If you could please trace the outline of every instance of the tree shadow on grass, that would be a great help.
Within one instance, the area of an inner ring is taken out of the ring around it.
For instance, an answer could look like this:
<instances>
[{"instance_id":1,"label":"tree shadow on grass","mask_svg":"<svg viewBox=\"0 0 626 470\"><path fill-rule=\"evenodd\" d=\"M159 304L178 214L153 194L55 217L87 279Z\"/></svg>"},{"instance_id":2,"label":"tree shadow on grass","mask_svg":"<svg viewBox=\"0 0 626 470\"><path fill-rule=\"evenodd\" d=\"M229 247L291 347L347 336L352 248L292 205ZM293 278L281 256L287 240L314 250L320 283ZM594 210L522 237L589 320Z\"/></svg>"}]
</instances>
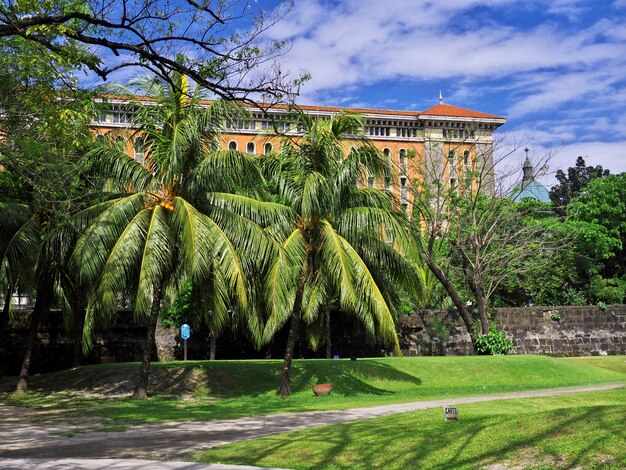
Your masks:
<instances>
[{"instance_id":1,"label":"tree shadow on grass","mask_svg":"<svg viewBox=\"0 0 626 470\"><path fill-rule=\"evenodd\" d=\"M291 433L265 439L263 450L255 453L255 463L263 465L269 464L279 466L287 464L272 456L276 452L289 452L293 455L298 454L297 446L290 450L292 444L303 439L307 441L308 456L295 468L386 468L391 469L420 468L445 469L480 468L514 459L517 464L521 458L523 466L545 465L551 468L587 468L591 465L600 468L619 468L626 458L626 446L622 445L617 454L607 454L608 450L604 446L609 436L624 436L620 419L615 418L621 406L599 406L588 408L569 410L559 419L550 419L550 413L537 413L537 419L545 422L540 431L512 433L505 444L485 445L484 439L498 430L494 426L505 425L512 416L506 415L472 418L463 423L442 423L414 429L415 439L398 444L398 437L412 431L404 424L397 426L388 417L381 426L374 426L368 421L316 428L306 431L306 435ZM564 429L578 428L585 430L593 422L601 424L594 431L595 437L586 444L573 449L569 444L566 449L559 453L560 446L556 441ZM246 463L246 457L238 459L236 463ZM233 456L237 459L238 452L235 446ZM607 419L610 413L614 414L613 419ZM323 449L318 454L315 449Z\"/></svg>"},{"instance_id":2,"label":"tree shadow on grass","mask_svg":"<svg viewBox=\"0 0 626 470\"><path fill-rule=\"evenodd\" d=\"M417 388L423 382L417 377L398 370L386 363L373 360L349 361L323 360L303 360L292 363L291 386L294 393L311 389L311 385L318 383L333 383L333 395L349 396L364 395L392 395L396 392L388 388L388 382L405 382ZM222 368L217 364L207 366L208 386L212 396L223 398L232 398L240 396L260 396L278 389L282 361L242 364L241 370L235 375L232 368Z\"/></svg>"},{"instance_id":3,"label":"tree shadow on grass","mask_svg":"<svg viewBox=\"0 0 626 470\"><path fill-rule=\"evenodd\" d=\"M234 445L216 449L218 459L224 459L224 452L228 452L227 463L285 466L300 469L327 468L365 469L376 468L400 469L411 468L448 469L481 468L513 460L529 466L543 465L552 468L619 468L626 461L626 446L605 447L608 439L624 435L620 416L623 411L622 406L595 406L567 410L552 422L550 413L537 413L536 419L544 423L538 430L530 432L522 430L508 434L505 442L484 443L491 433L498 432L498 426L506 426L512 415L475 416L455 423L430 420L411 430L412 423L395 424L393 418L387 418L313 428L304 432L289 433L265 438L253 447ZM587 434L591 422L594 437L575 447L559 442L563 430L580 429ZM404 436L410 436L414 431L414 437L407 440ZM211 460L211 450L206 455ZM513 421L510 426L518 425Z\"/></svg>"}]
</instances>

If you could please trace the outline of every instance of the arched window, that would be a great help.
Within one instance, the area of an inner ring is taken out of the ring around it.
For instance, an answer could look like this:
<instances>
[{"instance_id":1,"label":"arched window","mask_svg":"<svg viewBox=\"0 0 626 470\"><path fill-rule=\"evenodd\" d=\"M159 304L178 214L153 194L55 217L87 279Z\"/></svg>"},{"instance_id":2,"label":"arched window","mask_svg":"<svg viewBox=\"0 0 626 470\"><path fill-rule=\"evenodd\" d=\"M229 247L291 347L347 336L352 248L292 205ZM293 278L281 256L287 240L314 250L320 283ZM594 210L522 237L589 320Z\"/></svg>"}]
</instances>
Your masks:
<instances>
[{"instance_id":1,"label":"arched window","mask_svg":"<svg viewBox=\"0 0 626 470\"><path fill-rule=\"evenodd\" d=\"M124 137L122 136L117 136L115 139L116 144L121 147L125 152L126 150L126 141Z\"/></svg>"},{"instance_id":2,"label":"arched window","mask_svg":"<svg viewBox=\"0 0 626 470\"><path fill-rule=\"evenodd\" d=\"M406 149L400 149L399 152L399 163L400 171L404 173L406 173L407 169L407 153Z\"/></svg>"},{"instance_id":3,"label":"arched window","mask_svg":"<svg viewBox=\"0 0 626 470\"><path fill-rule=\"evenodd\" d=\"M265 155L269 155L273 151L273 147L272 143L268 143L270 142L266 143L265 142L264 149L264 153Z\"/></svg>"},{"instance_id":4,"label":"arched window","mask_svg":"<svg viewBox=\"0 0 626 470\"><path fill-rule=\"evenodd\" d=\"M105 136L102 134L98 134L97 136L96 134L96 142L100 143L105 141Z\"/></svg>"},{"instance_id":5,"label":"arched window","mask_svg":"<svg viewBox=\"0 0 626 470\"><path fill-rule=\"evenodd\" d=\"M230 141L228 145L228 149L232 151L236 151L237 149L237 142L235 141Z\"/></svg>"},{"instance_id":6,"label":"arched window","mask_svg":"<svg viewBox=\"0 0 626 470\"><path fill-rule=\"evenodd\" d=\"M142 164L144 163L144 142L142 138L141 137L137 137L134 142L134 159L138 162Z\"/></svg>"},{"instance_id":7,"label":"arched window","mask_svg":"<svg viewBox=\"0 0 626 470\"><path fill-rule=\"evenodd\" d=\"M367 180L367 184L368 188L374 188L374 184L375 180L374 176L368 172Z\"/></svg>"},{"instance_id":8,"label":"arched window","mask_svg":"<svg viewBox=\"0 0 626 470\"><path fill-rule=\"evenodd\" d=\"M249 155L254 155L256 152L255 146L254 142L248 142L246 146L246 153L251 154Z\"/></svg>"},{"instance_id":9,"label":"arched window","mask_svg":"<svg viewBox=\"0 0 626 470\"><path fill-rule=\"evenodd\" d=\"M391 152L389 148L385 148L384 150L383 148L383 153L384 157L390 161L391 161Z\"/></svg>"},{"instance_id":10,"label":"arched window","mask_svg":"<svg viewBox=\"0 0 626 470\"><path fill-rule=\"evenodd\" d=\"M470 167L470 152L469 150L465 150L463 153L463 162L465 167Z\"/></svg>"}]
</instances>

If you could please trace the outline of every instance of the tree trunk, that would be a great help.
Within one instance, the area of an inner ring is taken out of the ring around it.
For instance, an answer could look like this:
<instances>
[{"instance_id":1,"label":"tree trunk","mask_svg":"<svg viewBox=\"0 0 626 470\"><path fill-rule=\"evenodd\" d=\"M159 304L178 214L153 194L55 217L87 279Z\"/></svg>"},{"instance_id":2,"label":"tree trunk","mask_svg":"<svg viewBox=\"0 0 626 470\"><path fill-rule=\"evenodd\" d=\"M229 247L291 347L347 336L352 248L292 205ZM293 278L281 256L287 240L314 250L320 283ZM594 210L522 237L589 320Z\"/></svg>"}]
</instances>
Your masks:
<instances>
[{"instance_id":1,"label":"tree trunk","mask_svg":"<svg viewBox=\"0 0 626 470\"><path fill-rule=\"evenodd\" d=\"M330 315L330 307L327 303L325 306L325 325L326 329L325 333L326 353L326 358L331 360L332 354L331 332Z\"/></svg>"},{"instance_id":2,"label":"tree trunk","mask_svg":"<svg viewBox=\"0 0 626 470\"><path fill-rule=\"evenodd\" d=\"M277 395L282 396L287 396L291 395L290 376L293 354L297 337L298 328L300 316L299 308L297 313L294 305L294 311L292 315L290 325L285 355L281 377L280 386L277 392Z\"/></svg>"},{"instance_id":3,"label":"tree trunk","mask_svg":"<svg viewBox=\"0 0 626 470\"><path fill-rule=\"evenodd\" d=\"M143 399L147 398L147 393L151 359L153 351L153 347L155 340L155 334L162 295L163 286L161 282L155 287L151 309L151 314L147 331L147 335L143 353L142 363L138 377L138 381L133 393L130 398L133 399Z\"/></svg>"},{"instance_id":4,"label":"tree trunk","mask_svg":"<svg viewBox=\"0 0 626 470\"><path fill-rule=\"evenodd\" d=\"M0 319L0 333L9 322L10 309L12 298L13 292L15 288L15 284L11 281L8 286L6 294L2 313Z\"/></svg>"},{"instance_id":5,"label":"tree trunk","mask_svg":"<svg viewBox=\"0 0 626 470\"><path fill-rule=\"evenodd\" d=\"M212 360L212 361L216 359L216 345L217 337L216 333L212 332L210 334L210 360Z\"/></svg>"},{"instance_id":6,"label":"tree trunk","mask_svg":"<svg viewBox=\"0 0 626 470\"><path fill-rule=\"evenodd\" d=\"M477 302L477 308L478 308L481 331L481 335L488 335L490 328L490 323L489 318L487 312L487 307L482 290L478 289L477 290L476 298Z\"/></svg>"},{"instance_id":7,"label":"tree trunk","mask_svg":"<svg viewBox=\"0 0 626 470\"><path fill-rule=\"evenodd\" d=\"M428 267L444 288L452 300L460 315L471 338L474 349L476 349L475 336L474 334L476 327L475 323L471 315L466 306L462 301L456 290L441 268L433 260L426 256L425 257L425 261Z\"/></svg>"},{"instance_id":8,"label":"tree trunk","mask_svg":"<svg viewBox=\"0 0 626 470\"><path fill-rule=\"evenodd\" d=\"M277 395L282 396L287 396L291 395L290 376L292 362L295 345L297 339L298 329L301 313L304 288L310 275L309 270L309 263L306 261L297 287L288 335L288 339L284 359L280 384Z\"/></svg>"},{"instance_id":9,"label":"tree trunk","mask_svg":"<svg viewBox=\"0 0 626 470\"><path fill-rule=\"evenodd\" d=\"M78 367L80 364L83 331L86 313L86 304L87 300L86 295L81 293L75 297L73 306L72 331L73 340L72 347L72 367Z\"/></svg>"},{"instance_id":10,"label":"tree trunk","mask_svg":"<svg viewBox=\"0 0 626 470\"><path fill-rule=\"evenodd\" d=\"M51 282L49 282L49 276L45 269L39 270L38 274L37 295L33 311L30 317L28 327L28 334L26 339L25 350L20 372L19 380L16 386L16 393L24 393L28 391L29 385L29 371L38 328L41 319L44 313L49 309L52 290ZM46 265L45 260L41 259L42 265Z\"/></svg>"}]
</instances>

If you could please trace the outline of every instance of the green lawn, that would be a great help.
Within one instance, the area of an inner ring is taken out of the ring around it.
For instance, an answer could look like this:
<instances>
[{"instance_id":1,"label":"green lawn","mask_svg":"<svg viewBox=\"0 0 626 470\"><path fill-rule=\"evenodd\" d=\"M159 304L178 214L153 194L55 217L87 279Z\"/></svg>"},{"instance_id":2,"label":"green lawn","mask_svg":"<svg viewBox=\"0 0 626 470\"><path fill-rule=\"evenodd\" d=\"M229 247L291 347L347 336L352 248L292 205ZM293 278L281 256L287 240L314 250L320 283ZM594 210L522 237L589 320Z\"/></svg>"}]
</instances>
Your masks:
<instances>
[{"instance_id":1,"label":"green lawn","mask_svg":"<svg viewBox=\"0 0 626 470\"><path fill-rule=\"evenodd\" d=\"M548 469L552 468L601 469L626 469L626 429L625 425L626 389L589 393L549 398L512 400L459 405L459 422L444 422L442 409L436 409L350 423L320 427L218 447L198 454L195 459L201 462L247 464L297 469L452 469L489 468L491 464L504 463L509 468Z\"/></svg>"},{"instance_id":2,"label":"green lawn","mask_svg":"<svg viewBox=\"0 0 626 470\"><path fill-rule=\"evenodd\" d=\"M286 399L275 396L281 361L204 361L198 362L154 364L150 387L155 394L149 400L133 401L128 399L138 364L119 364L81 367L73 370L33 377L32 385L34 392L23 398L16 398L8 394L0 394L0 400L24 406L43 407L131 422L221 419L282 412L337 409L430 399L593 384L626 382L624 367L626 357L561 359L540 356L432 357L360 359L356 362L347 360L303 360L293 361L293 396ZM335 387L330 397L314 398L309 386L317 382L332 382ZM122 392L121 397L107 398L107 393Z\"/></svg>"}]
</instances>

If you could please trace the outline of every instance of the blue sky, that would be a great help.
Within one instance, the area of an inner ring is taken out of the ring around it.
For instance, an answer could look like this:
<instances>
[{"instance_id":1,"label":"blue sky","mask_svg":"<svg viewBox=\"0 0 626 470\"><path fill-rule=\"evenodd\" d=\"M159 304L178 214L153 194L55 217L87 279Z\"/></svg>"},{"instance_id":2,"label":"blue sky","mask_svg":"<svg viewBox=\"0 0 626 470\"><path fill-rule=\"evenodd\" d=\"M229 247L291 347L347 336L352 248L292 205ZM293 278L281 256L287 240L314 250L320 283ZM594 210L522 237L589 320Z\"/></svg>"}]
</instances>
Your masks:
<instances>
[{"instance_id":1,"label":"blue sky","mask_svg":"<svg viewBox=\"0 0 626 470\"><path fill-rule=\"evenodd\" d=\"M309 72L313 77L303 88L300 103L380 108L424 110L436 103L440 88L447 103L508 117L500 133L510 149L516 148L511 160L522 162L525 145L537 161L551 155L549 165L552 171L573 165L577 155L586 156L588 164L600 164L614 172L626 171L626 0L340 0L297 0L291 13L270 31L271 38L291 40L291 49L282 59L284 66L295 74Z\"/></svg>"},{"instance_id":2,"label":"blue sky","mask_svg":"<svg viewBox=\"0 0 626 470\"><path fill-rule=\"evenodd\" d=\"M503 116L509 120L499 133L504 142L503 151L512 151L510 162L521 165L524 147L528 146L530 155L538 161L550 156L550 170L572 166L578 154L585 156L588 164L600 164L615 173L626 171L626 0L295 0L292 11L267 33L267 39L290 40L291 47L280 59L282 67L293 74L310 73L313 78L302 87L299 103L392 109L424 110L436 104L440 89L446 103ZM271 9L281 3L277 0L251 0L253 7ZM554 178L548 175L543 179L549 186Z\"/></svg>"}]
</instances>

